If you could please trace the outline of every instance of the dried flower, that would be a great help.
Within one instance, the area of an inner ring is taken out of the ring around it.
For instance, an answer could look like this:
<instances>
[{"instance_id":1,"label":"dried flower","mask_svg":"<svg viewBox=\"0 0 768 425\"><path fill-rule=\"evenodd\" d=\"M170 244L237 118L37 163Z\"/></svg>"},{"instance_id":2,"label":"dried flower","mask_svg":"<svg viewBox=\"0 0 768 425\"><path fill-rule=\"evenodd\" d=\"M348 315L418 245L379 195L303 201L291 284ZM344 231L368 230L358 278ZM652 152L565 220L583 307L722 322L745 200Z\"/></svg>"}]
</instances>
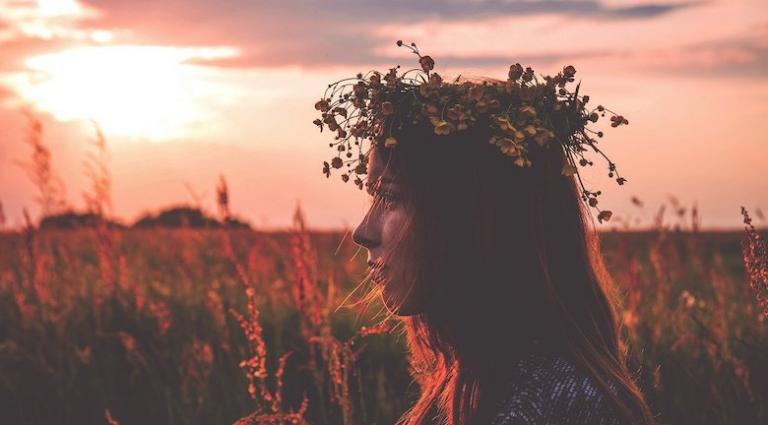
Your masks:
<instances>
[{"instance_id":1,"label":"dried flower","mask_svg":"<svg viewBox=\"0 0 768 425\"><path fill-rule=\"evenodd\" d=\"M429 75L428 86L432 88L439 88L442 84L442 77L437 73L433 73Z\"/></svg>"},{"instance_id":2,"label":"dried flower","mask_svg":"<svg viewBox=\"0 0 768 425\"><path fill-rule=\"evenodd\" d=\"M576 72L576 68L571 65L569 65L563 68L563 74L564 78L568 81L573 81L573 78ZM588 96L587 99L588 101Z\"/></svg>"},{"instance_id":3,"label":"dried flower","mask_svg":"<svg viewBox=\"0 0 768 425\"><path fill-rule=\"evenodd\" d=\"M510 66L509 75L508 73L509 80L513 81L517 80L522 76L523 72L523 67L518 63L515 64Z\"/></svg>"},{"instance_id":4,"label":"dried flower","mask_svg":"<svg viewBox=\"0 0 768 425\"><path fill-rule=\"evenodd\" d=\"M602 210L598 215L598 220L601 224L604 221L609 221L612 215L612 212L608 210Z\"/></svg>"},{"instance_id":5,"label":"dried flower","mask_svg":"<svg viewBox=\"0 0 768 425\"><path fill-rule=\"evenodd\" d=\"M419 59L419 62L422 68L425 72L428 72L434 69L435 62L434 61L430 56L424 56Z\"/></svg>"},{"instance_id":6,"label":"dried flower","mask_svg":"<svg viewBox=\"0 0 768 425\"><path fill-rule=\"evenodd\" d=\"M321 99L315 103L315 108L316 110L320 110L321 112L325 112L329 110L329 104L327 100L323 99Z\"/></svg>"},{"instance_id":7,"label":"dried flower","mask_svg":"<svg viewBox=\"0 0 768 425\"><path fill-rule=\"evenodd\" d=\"M323 171L327 178L332 168L341 169L345 163L358 175L367 174L367 167L354 164L365 160L367 153L363 151L364 142L381 143L388 148L395 148L401 143L391 135L393 126L429 121L436 135L446 135L470 128L483 118L482 122L488 122L493 132L489 142L498 147L501 153L513 159L512 164L521 167L533 166L528 154L535 149L563 148L569 161L561 172L566 177L576 177L583 190L585 202L599 211L598 221L610 220L611 212L597 209L599 191L588 191L583 185L576 163L584 166L593 164L583 156L588 151L597 152L609 162L609 177L616 179L617 184L622 185L627 181L617 173L616 167L598 147L588 131L602 138L602 132L589 131L585 125L599 121L600 113L584 108L590 97L585 95L579 97L579 84L572 93L566 84L573 81L577 69L570 64L555 76L543 76L544 84L537 81L532 68L517 63L510 66L507 82L458 82L446 83L438 73L432 72L436 62L429 56L421 55L415 43L405 44L399 39L396 46L409 48L418 58L420 69L413 69L398 75L399 64L383 75L375 70L367 77L359 73L356 78L340 80L330 85L315 107L322 112L321 118L312 122L322 130L325 125L336 134L332 146L339 152L346 152L347 162L337 156L324 164ZM628 124L627 118L611 112L611 127ZM354 183L360 188L364 186L361 178L355 177ZM349 170L341 175L344 182L350 181ZM601 104L595 109L604 115L606 110ZM414 78L412 72L425 72Z\"/></svg>"},{"instance_id":8,"label":"dried flower","mask_svg":"<svg viewBox=\"0 0 768 425\"><path fill-rule=\"evenodd\" d=\"M455 131L455 126L451 123L447 121L438 119L439 118L432 117L431 120L433 121L435 134L441 135L445 135L450 134L454 129Z\"/></svg>"},{"instance_id":9,"label":"dried flower","mask_svg":"<svg viewBox=\"0 0 768 425\"><path fill-rule=\"evenodd\" d=\"M765 318L768 318L768 244L760 235L756 230L746 209L741 206L741 212L743 216L743 221L745 225L745 235L742 241L742 256L748 277L750 286Z\"/></svg>"}]
</instances>

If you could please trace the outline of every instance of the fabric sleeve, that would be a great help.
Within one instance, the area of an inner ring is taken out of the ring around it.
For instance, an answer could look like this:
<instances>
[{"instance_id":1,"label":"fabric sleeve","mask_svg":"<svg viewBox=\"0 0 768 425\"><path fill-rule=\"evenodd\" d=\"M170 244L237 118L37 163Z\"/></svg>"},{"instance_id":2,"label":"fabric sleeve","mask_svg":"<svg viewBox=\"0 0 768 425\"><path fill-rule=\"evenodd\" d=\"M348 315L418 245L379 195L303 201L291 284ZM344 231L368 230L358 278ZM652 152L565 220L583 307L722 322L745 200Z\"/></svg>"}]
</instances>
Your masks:
<instances>
[{"instance_id":1,"label":"fabric sleeve","mask_svg":"<svg viewBox=\"0 0 768 425\"><path fill-rule=\"evenodd\" d=\"M550 362L528 365L524 373L513 380L509 393L500 405L491 425L626 425L621 419L609 395L597 385L593 378L574 364L562 358L557 358Z\"/></svg>"}]
</instances>

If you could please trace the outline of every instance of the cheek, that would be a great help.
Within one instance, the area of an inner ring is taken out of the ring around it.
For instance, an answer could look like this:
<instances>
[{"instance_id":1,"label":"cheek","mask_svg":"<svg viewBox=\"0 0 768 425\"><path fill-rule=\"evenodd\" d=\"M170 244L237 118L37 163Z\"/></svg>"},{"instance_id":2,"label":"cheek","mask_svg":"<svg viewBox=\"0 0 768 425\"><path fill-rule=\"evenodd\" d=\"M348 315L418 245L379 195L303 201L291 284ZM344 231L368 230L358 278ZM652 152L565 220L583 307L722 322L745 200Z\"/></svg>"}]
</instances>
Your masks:
<instances>
[{"instance_id":1,"label":"cheek","mask_svg":"<svg viewBox=\"0 0 768 425\"><path fill-rule=\"evenodd\" d=\"M408 238L408 234L403 232L406 225L408 216L404 210L400 208L396 208L387 212L382 221L382 246L386 259L388 283L387 288L388 292L401 292L407 286L406 282L409 280L408 259L411 242ZM397 239L404 236L404 240Z\"/></svg>"},{"instance_id":2,"label":"cheek","mask_svg":"<svg viewBox=\"0 0 768 425\"><path fill-rule=\"evenodd\" d=\"M409 268L408 253L411 247L412 242L408 237L408 233L402 234L407 239L398 244L394 244L407 224L408 216L405 210L398 208L387 213L382 222L382 239L385 250L393 249L387 261L388 270L387 274L388 282L384 285L382 294L383 300L388 309L401 316L416 314L422 310L420 296L413 291L412 272Z\"/></svg>"},{"instance_id":3,"label":"cheek","mask_svg":"<svg viewBox=\"0 0 768 425\"><path fill-rule=\"evenodd\" d=\"M406 220L406 212L401 208L397 208L383 212L382 217L382 244L385 248L389 248L394 243Z\"/></svg>"}]
</instances>

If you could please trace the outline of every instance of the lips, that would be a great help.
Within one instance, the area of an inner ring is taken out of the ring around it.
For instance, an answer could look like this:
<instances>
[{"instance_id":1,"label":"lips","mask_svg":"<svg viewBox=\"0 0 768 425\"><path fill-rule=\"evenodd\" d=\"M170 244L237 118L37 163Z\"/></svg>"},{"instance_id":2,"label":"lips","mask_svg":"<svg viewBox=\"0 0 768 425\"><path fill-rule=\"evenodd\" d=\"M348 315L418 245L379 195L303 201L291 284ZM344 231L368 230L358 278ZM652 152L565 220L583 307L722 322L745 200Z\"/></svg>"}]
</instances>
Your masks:
<instances>
[{"instance_id":1,"label":"lips","mask_svg":"<svg viewBox=\"0 0 768 425\"><path fill-rule=\"evenodd\" d=\"M384 273L385 267L383 264L372 261L368 261L367 263L370 269L370 275L373 282L378 283L382 283L384 279Z\"/></svg>"},{"instance_id":2,"label":"lips","mask_svg":"<svg viewBox=\"0 0 768 425\"><path fill-rule=\"evenodd\" d=\"M385 276L382 269L379 270L374 272L372 276L372 280L376 283L383 283L385 280Z\"/></svg>"}]
</instances>

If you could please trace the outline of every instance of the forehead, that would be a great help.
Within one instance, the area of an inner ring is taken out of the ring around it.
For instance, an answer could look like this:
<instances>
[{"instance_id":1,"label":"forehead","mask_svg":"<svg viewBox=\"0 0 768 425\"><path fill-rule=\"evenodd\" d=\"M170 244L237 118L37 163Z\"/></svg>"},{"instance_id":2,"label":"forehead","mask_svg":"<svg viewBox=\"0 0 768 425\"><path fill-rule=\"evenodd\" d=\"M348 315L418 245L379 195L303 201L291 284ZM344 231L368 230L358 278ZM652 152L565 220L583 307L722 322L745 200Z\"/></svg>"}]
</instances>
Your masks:
<instances>
[{"instance_id":1,"label":"forehead","mask_svg":"<svg viewBox=\"0 0 768 425\"><path fill-rule=\"evenodd\" d=\"M373 184L380 179L382 183L389 182L394 182L394 174L392 170L392 166L389 160L389 155L382 154L379 150L374 148L371 151L369 156L368 183Z\"/></svg>"}]
</instances>

